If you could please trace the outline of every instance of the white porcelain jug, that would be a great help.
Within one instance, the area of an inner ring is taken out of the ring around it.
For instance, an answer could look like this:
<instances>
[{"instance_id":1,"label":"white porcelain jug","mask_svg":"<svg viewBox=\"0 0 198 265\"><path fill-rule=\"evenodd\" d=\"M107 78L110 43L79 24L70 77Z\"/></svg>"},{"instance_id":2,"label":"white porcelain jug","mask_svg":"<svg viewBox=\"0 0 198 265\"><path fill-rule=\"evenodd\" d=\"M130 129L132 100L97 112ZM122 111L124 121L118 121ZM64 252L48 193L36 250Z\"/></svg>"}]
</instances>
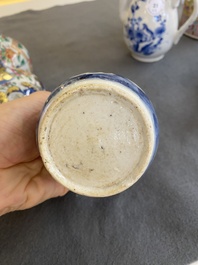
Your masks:
<instances>
[{"instance_id":1,"label":"white porcelain jug","mask_svg":"<svg viewBox=\"0 0 198 265\"><path fill-rule=\"evenodd\" d=\"M159 60L163 58L166 52L168 52L174 44L177 44L181 37L190 25L196 20L198 13L198 0L194 0L194 9L191 15L185 23L178 29L179 20L178 15L178 8L183 1L184 0L132 0L129 5L128 0L120 0L120 17L123 23L124 33L124 39L128 48L131 52L132 56L136 59L140 61L147 62L154 62Z\"/></svg>"}]
</instances>

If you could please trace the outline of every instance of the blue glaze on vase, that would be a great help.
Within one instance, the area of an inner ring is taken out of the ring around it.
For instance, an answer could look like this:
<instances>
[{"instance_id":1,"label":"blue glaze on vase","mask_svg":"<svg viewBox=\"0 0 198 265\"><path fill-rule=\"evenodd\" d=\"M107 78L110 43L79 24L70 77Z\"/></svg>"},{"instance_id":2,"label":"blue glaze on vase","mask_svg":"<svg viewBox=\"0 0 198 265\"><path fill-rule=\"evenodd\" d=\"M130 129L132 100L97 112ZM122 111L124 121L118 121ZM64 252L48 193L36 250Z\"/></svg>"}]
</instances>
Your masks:
<instances>
[{"instance_id":1,"label":"blue glaze on vase","mask_svg":"<svg viewBox=\"0 0 198 265\"><path fill-rule=\"evenodd\" d=\"M166 31L166 24L167 20L160 14L152 17L155 24L155 27L151 27L150 23L142 17L138 11L141 7L140 4L142 2L146 3L148 1L144 0L138 0L134 2L136 3L131 4L130 8L131 10L131 16L128 17L127 21L124 26L124 34L130 49L135 53L145 56L149 56L153 54L158 50L160 49L160 46L164 39L164 35Z\"/></svg>"},{"instance_id":2,"label":"blue glaze on vase","mask_svg":"<svg viewBox=\"0 0 198 265\"><path fill-rule=\"evenodd\" d=\"M158 49L160 45L163 40L163 35L165 34L166 28L166 19L162 19L161 15L155 17L156 23L158 26L157 28L153 30L149 28L149 26L145 23L144 23L142 18L141 17L135 18L135 12L139 7L137 4L136 8L134 8L133 4L131 8L134 18L130 18L129 17L128 22L125 26L126 38L130 40L131 46L130 48L134 50L137 53L145 55L150 55L154 53L156 49Z\"/></svg>"}]
</instances>

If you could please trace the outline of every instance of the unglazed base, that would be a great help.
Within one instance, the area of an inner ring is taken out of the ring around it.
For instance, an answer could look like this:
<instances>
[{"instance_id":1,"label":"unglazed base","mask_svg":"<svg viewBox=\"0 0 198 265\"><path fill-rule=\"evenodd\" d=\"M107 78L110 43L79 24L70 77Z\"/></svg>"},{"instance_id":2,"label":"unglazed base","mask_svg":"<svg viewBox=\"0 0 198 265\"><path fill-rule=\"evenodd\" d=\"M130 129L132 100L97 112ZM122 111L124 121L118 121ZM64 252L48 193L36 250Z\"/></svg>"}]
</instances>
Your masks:
<instances>
[{"instance_id":1,"label":"unglazed base","mask_svg":"<svg viewBox=\"0 0 198 265\"><path fill-rule=\"evenodd\" d=\"M148 63L156 62L159 61L164 58L164 55L161 55L157 57L141 57L133 53L131 53L131 56L138 61Z\"/></svg>"},{"instance_id":2,"label":"unglazed base","mask_svg":"<svg viewBox=\"0 0 198 265\"><path fill-rule=\"evenodd\" d=\"M57 94L52 100L41 120L38 132L40 152L46 167L55 179L71 190L77 193L95 197L109 196L121 192L136 182L146 169L150 160L153 151L154 139L151 120L145 107L136 94L129 90L124 90L122 86L113 82L95 79L96 80L88 80L69 85L66 89Z\"/></svg>"}]
</instances>

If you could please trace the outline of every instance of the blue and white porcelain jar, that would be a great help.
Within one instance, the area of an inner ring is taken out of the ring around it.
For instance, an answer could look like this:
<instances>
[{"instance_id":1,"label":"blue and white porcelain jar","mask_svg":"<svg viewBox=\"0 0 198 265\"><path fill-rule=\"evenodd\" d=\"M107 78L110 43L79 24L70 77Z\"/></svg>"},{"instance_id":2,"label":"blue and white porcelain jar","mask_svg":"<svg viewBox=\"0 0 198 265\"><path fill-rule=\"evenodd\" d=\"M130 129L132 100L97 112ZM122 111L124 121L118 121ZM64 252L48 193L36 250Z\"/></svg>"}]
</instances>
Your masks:
<instances>
[{"instance_id":1,"label":"blue and white porcelain jar","mask_svg":"<svg viewBox=\"0 0 198 265\"><path fill-rule=\"evenodd\" d=\"M163 58L166 53L171 49L174 44L177 44L181 37L192 23L196 20L198 13L198 0L193 0L194 6L194 10L182 26L178 29L179 20L178 13L178 7L184 1L176 0L130 0L130 4L128 5L129 0L120 0L120 16L123 24L124 34L124 39L127 46L131 52L131 55L136 59L143 62L154 62L159 60Z\"/></svg>"},{"instance_id":2,"label":"blue and white porcelain jar","mask_svg":"<svg viewBox=\"0 0 198 265\"><path fill-rule=\"evenodd\" d=\"M130 80L114 74L102 73L85 73L71 78L54 90L48 99L44 107L40 120L38 128L38 142L40 153L46 168L56 180L74 192L87 196L100 197L109 196L122 192L132 185L144 174L154 157L158 146L159 130L157 117L152 104L143 91L135 84Z\"/></svg>"}]
</instances>

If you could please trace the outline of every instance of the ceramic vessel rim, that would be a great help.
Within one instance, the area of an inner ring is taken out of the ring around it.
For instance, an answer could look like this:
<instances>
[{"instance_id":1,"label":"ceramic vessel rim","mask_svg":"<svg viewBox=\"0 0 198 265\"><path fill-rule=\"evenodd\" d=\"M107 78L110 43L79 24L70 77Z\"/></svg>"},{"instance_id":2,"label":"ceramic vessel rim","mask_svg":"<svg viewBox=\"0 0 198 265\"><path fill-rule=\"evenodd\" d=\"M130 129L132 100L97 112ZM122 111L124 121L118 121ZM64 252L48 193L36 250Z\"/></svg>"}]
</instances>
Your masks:
<instances>
[{"instance_id":1,"label":"ceramic vessel rim","mask_svg":"<svg viewBox=\"0 0 198 265\"><path fill-rule=\"evenodd\" d=\"M155 139L153 140L154 146L150 157L150 161L147 166L144 170L144 172L141 172L141 176L137 178L137 180L141 177L148 167L155 155L158 144L158 137L159 131L157 118L152 104L141 88L140 88L134 83L128 79L122 77L114 74L108 74L99 72L101 73L88 73L75 76L69 79L52 92L45 104L40 120L38 131L41 125L44 116L54 99L58 97L63 90L68 89L69 85L73 84L82 80L89 80L100 79L121 84L123 86L136 94L144 104L151 118L153 126L152 131L153 129L153 136ZM127 187L125 186L118 186L118 188L113 190L109 189L105 192L100 190L98 193L92 192L88 189L88 190L84 189L82 192L80 188L76 187L70 187L72 186L67 184L67 187L77 193L88 196L97 197L104 197L112 195L119 193L134 184L134 182ZM56 173L53 168L50 168L50 173L60 182L65 186L65 179L63 182L58 178L56 177ZM40 149L41 157L42 155L42 150ZM39 138L38 141L39 143Z\"/></svg>"}]
</instances>

